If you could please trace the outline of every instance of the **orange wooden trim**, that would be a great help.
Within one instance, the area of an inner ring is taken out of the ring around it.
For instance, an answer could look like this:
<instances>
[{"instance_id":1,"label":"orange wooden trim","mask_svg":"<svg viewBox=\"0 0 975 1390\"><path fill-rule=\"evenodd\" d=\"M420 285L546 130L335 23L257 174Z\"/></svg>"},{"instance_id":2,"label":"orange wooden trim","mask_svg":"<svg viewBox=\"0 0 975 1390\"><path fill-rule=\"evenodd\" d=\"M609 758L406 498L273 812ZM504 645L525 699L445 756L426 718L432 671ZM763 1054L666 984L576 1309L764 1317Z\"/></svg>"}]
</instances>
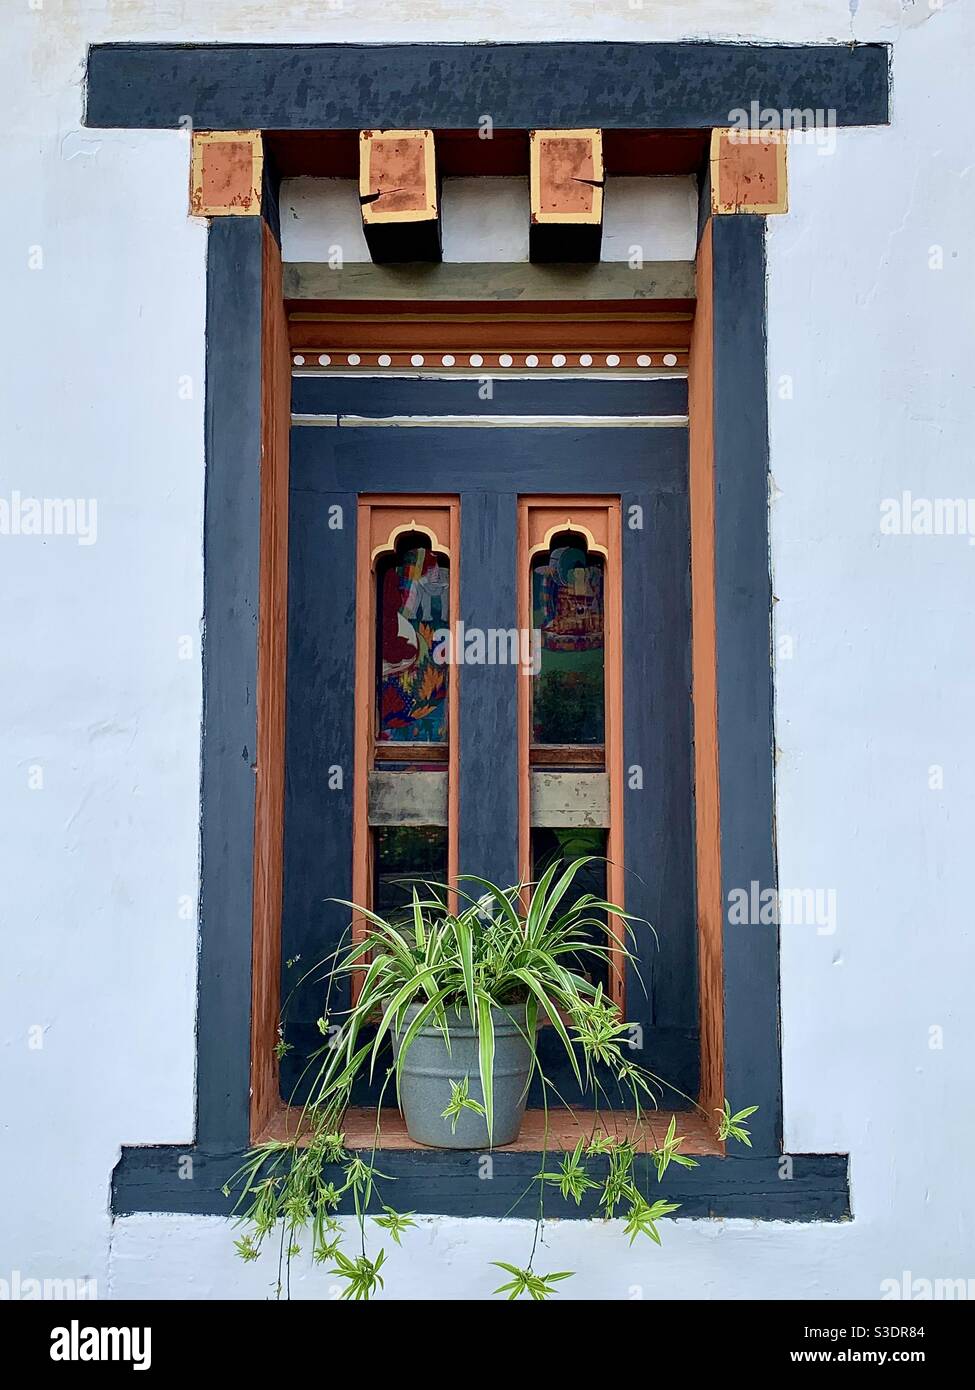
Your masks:
<instances>
[{"instance_id":1,"label":"orange wooden trim","mask_svg":"<svg viewBox=\"0 0 975 1390\"><path fill-rule=\"evenodd\" d=\"M364 907L372 907L372 835L368 819L368 775L375 763L405 755L412 761L415 750L378 750L375 736L376 596L375 559L380 552L395 544L396 535L414 529L431 533L432 527L423 522L433 517L448 541L437 549L452 555L450 573L450 611L453 624L459 603L459 501L456 497L413 495L364 495L359 497L357 512L355 688L356 693L353 782L353 901ZM448 882L455 885L458 873L459 717L458 664L450 669L448 685ZM360 941L367 935L369 924L365 918L353 916L352 941ZM361 979L354 974L352 982L353 1003L358 998ZM443 746L437 744L437 754L425 753L425 757L443 759ZM456 890L450 893L450 908L457 910ZM385 544L373 546L378 534L387 537Z\"/></svg>"},{"instance_id":2,"label":"orange wooden trim","mask_svg":"<svg viewBox=\"0 0 975 1390\"><path fill-rule=\"evenodd\" d=\"M606 566L605 637L606 765L610 787L610 825L607 848L608 868L607 876L608 900L625 909L623 782L623 693L622 672L623 658L621 505L615 500L608 508L611 530L611 541ZM613 915L608 926L617 943L613 948L609 983L611 995L622 1012L626 1010L626 977L624 948L626 943L626 923Z\"/></svg>"},{"instance_id":3,"label":"orange wooden trim","mask_svg":"<svg viewBox=\"0 0 975 1390\"><path fill-rule=\"evenodd\" d=\"M780 214L788 211L787 157L787 131L717 129L712 132L710 155L711 196L712 213L720 214Z\"/></svg>"},{"instance_id":4,"label":"orange wooden trim","mask_svg":"<svg viewBox=\"0 0 975 1390\"><path fill-rule=\"evenodd\" d=\"M459 728L461 664L457 662L449 673L448 690L448 882L450 886L448 904L452 914L458 911L457 879L461 869L459 861L459 827L460 749ZM450 543L452 555L450 577L450 623L454 626L461 611L460 604L461 585L460 558L461 553L460 536L461 519L459 498L452 498L449 503L450 515Z\"/></svg>"},{"instance_id":5,"label":"orange wooden trim","mask_svg":"<svg viewBox=\"0 0 975 1390\"><path fill-rule=\"evenodd\" d=\"M374 763L388 762L446 763L449 755L449 744L406 744L398 745L376 742L373 752Z\"/></svg>"},{"instance_id":6,"label":"orange wooden trim","mask_svg":"<svg viewBox=\"0 0 975 1390\"><path fill-rule=\"evenodd\" d=\"M527 910L530 894L528 886L532 877L530 838L530 750L532 723L532 673L524 664L519 664L517 694L518 808L518 874L522 889L522 907ZM531 630L533 621L529 549L528 498L519 498L517 511L516 552L517 567L516 606L518 629L523 633Z\"/></svg>"},{"instance_id":7,"label":"orange wooden trim","mask_svg":"<svg viewBox=\"0 0 975 1390\"><path fill-rule=\"evenodd\" d=\"M582 325L635 321L644 322L693 321L694 299L621 300L617 299L576 301L556 300L454 300L300 299L286 300L290 320L357 323L369 320L380 322L391 316L405 322L426 323L478 323L490 319L500 324L531 322L538 324L560 323Z\"/></svg>"},{"instance_id":8,"label":"orange wooden trim","mask_svg":"<svg viewBox=\"0 0 975 1390\"><path fill-rule=\"evenodd\" d=\"M190 213L197 216L259 215L260 211L263 174L263 145L261 132L252 130L220 131L193 130L192 137L190 188Z\"/></svg>"},{"instance_id":9,"label":"orange wooden trim","mask_svg":"<svg viewBox=\"0 0 975 1390\"><path fill-rule=\"evenodd\" d=\"M598 129L574 130L530 130L530 208L532 221L539 225L598 225L602 219L604 170L602 148L602 132Z\"/></svg>"},{"instance_id":10,"label":"orange wooden trim","mask_svg":"<svg viewBox=\"0 0 975 1390\"><path fill-rule=\"evenodd\" d=\"M530 764L534 766L589 766L601 768L605 765L605 745L576 746L572 745L533 745L529 748Z\"/></svg>"},{"instance_id":11,"label":"orange wooden trim","mask_svg":"<svg viewBox=\"0 0 975 1390\"><path fill-rule=\"evenodd\" d=\"M263 230L262 273L262 433L260 475L260 547L257 686L257 728L252 929L251 1073L251 1134L258 1135L279 1103L276 1043L280 1012L280 940L283 881L283 850L285 699L287 629L289 441L290 433L290 365L282 291L282 270L279 248L265 223Z\"/></svg>"},{"instance_id":12,"label":"orange wooden trim","mask_svg":"<svg viewBox=\"0 0 975 1390\"><path fill-rule=\"evenodd\" d=\"M359 168L359 189L363 221L368 224L393 224L435 220L438 214L434 133L428 129L415 130L362 130L359 136L360 163Z\"/></svg>"},{"instance_id":13,"label":"orange wooden trim","mask_svg":"<svg viewBox=\"0 0 975 1390\"><path fill-rule=\"evenodd\" d=\"M489 352L500 354L550 354L558 351L590 354L686 351L690 344L691 320L688 316L652 319L638 316L623 319L586 322L555 319L499 319L494 315L460 321L450 318L422 320L404 318L391 309L387 316L370 315L357 318L290 317L291 344L294 350L389 353L418 351Z\"/></svg>"},{"instance_id":14,"label":"orange wooden trim","mask_svg":"<svg viewBox=\"0 0 975 1390\"><path fill-rule=\"evenodd\" d=\"M709 1118L694 1111L646 1110L638 1123L632 1111L570 1109L557 1106L547 1111L527 1108L518 1138L512 1144L503 1146L503 1152L571 1152L579 1141L600 1133L629 1139L644 1151L661 1148L671 1119L675 1119L677 1135L684 1140L680 1152L690 1155L720 1155L722 1148L715 1139ZM424 1147L409 1138L401 1114L392 1106L381 1111L381 1131L377 1137L377 1110L373 1107L349 1107L342 1119L341 1125L347 1149L414 1150ZM307 1113L297 1106L290 1107L280 1105L259 1137L261 1141L297 1141L300 1146L308 1144L311 1134Z\"/></svg>"},{"instance_id":15,"label":"orange wooden trim","mask_svg":"<svg viewBox=\"0 0 975 1390\"><path fill-rule=\"evenodd\" d=\"M712 229L709 221L702 237L697 260L698 297L689 375L689 415L692 618L692 651L697 901L698 906L701 1079L700 1105L710 1114L722 1106L724 1093L723 922L721 863L716 670L716 627L714 529L713 311Z\"/></svg>"},{"instance_id":16,"label":"orange wooden trim","mask_svg":"<svg viewBox=\"0 0 975 1390\"><path fill-rule=\"evenodd\" d=\"M531 544L533 536L542 535L549 541L560 531L567 529L601 537L595 549L605 557L605 660L604 687L606 742L603 754L610 785L610 825L607 840L607 892L609 900L625 908L623 817L622 587L621 506L616 498L531 495L518 498L518 623L522 630L530 629L532 622L530 564L540 546ZM531 674L520 672L518 704L519 811L519 860L523 882L531 880L530 772L533 759L531 744ZM625 961L620 947L625 944L625 924L613 916L608 926L616 944L611 946L610 992L621 1010L625 1009ZM563 517L586 516L588 529L578 525L566 526ZM585 749L580 761L592 750Z\"/></svg>"},{"instance_id":17,"label":"orange wooden trim","mask_svg":"<svg viewBox=\"0 0 975 1390\"><path fill-rule=\"evenodd\" d=\"M355 668L354 689L357 694L355 705L353 781L352 901L361 906L372 907L372 836L368 821L368 778L375 740L375 633L376 611L375 580L371 557L371 504L360 499L357 511L356 567ZM368 931L367 920L353 913L352 942L361 941ZM351 979L352 1003L356 1002L361 984L361 977L356 972Z\"/></svg>"}]
</instances>

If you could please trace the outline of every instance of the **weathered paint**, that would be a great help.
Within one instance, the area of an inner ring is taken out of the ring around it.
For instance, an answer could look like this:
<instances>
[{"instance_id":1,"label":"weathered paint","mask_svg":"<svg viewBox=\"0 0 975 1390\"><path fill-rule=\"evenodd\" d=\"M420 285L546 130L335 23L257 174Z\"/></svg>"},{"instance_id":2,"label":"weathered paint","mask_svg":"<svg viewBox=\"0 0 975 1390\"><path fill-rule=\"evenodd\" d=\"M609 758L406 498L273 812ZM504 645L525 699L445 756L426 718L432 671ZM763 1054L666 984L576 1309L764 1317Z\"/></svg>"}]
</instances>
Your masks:
<instances>
[{"instance_id":1,"label":"weathered paint","mask_svg":"<svg viewBox=\"0 0 975 1390\"><path fill-rule=\"evenodd\" d=\"M323 129L476 127L485 112L498 128L706 128L727 124L731 112L758 100L762 108L831 110L839 125L880 125L888 120L888 49L882 45L840 43L815 46L587 42L583 43L439 45L258 45L244 46L106 45L93 47L89 56L86 122L90 126L175 127L188 115L201 128Z\"/></svg>"}]
</instances>

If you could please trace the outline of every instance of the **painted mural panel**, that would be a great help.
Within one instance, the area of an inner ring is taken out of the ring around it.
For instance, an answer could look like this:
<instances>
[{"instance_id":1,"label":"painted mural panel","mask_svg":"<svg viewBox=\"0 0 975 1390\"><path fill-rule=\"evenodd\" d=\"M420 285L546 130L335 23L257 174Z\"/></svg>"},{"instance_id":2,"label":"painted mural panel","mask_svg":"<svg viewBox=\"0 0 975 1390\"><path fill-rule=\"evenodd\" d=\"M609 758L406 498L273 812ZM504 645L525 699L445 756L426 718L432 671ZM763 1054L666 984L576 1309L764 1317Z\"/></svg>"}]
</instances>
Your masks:
<instances>
[{"instance_id":1,"label":"painted mural panel","mask_svg":"<svg viewBox=\"0 0 975 1390\"><path fill-rule=\"evenodd\" d=\"M448 665L437 657L437 634L447 627L449 616L449 567L446 560L431 550L425 537L410 536L381 567L378 574L378 741L388 743L444 743L447 738Z\"/></svg>"},{"instance_id":2,"label":"painted mural panel","mask_svg":"<svg viewBox=\"0 0 975 1390\"><path fill-rule=\"evenodd\" d=\"M532 737L535 744L599 745L605 741L604 687L605 652L604 633L604 572L601 558L589 556L577 541L567 538L536 558L532 568L533 626L541 632L540 668L534 680Z\"/></svg>"}]
</instances>

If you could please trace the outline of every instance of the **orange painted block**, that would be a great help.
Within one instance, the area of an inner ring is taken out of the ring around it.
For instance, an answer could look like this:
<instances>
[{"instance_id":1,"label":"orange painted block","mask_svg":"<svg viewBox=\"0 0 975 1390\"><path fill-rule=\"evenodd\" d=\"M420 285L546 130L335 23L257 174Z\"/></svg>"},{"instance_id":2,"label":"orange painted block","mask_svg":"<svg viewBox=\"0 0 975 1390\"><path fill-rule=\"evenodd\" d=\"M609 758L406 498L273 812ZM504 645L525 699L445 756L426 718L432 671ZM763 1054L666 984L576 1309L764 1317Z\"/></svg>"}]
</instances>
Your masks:
<instances>
[{"instance_id":1,"label":"orange painted block","mask_svg":"<svg viewBox=\"0 0 975 1390\"><path fill-rule=\"evenodd\" d=\"M365 236L374 260L378 263L410 261L440 261L441 243L435 144L432 129L415 130L364 130L360 132L359 194Z\"/></svg>"},{"instance_id":2,"label":"orange painted block","mask_svg":"<svg viewBox=\"0 0 975 1390\"><path fill-rule=\"evenodd\" d=\"M261 209L261 192L263 172L263 150L262 137L260 131L194 131L192 139L191 189L190 212L198 216L258 215Z\"/></svg>"},{"instance_id":3,"label":"orange painted block","mask_svg":"<svg viewBox=\"0 0 975 1390\"><path fill-rule=\"evenodd\" d=\"M604 172L601 130L534 130L529 133L530 151L530 256L533 261L594 261L599 259L602 227Z\"/></svg>"},{"instance_id":4,"label":"orange painted block","mask_svg":"<svg viewBox=\"0 0 975 1390\"><path fill-rule=\"evenodd\" d=\"M786 148L787 132L778 131L719 129L713 131L710 156L711 206L713 214L748 213L763 215L785 213L788 209Z\"/></svg>"},{"instance_id":5,"label":"orange painted block","mask_svg":"<svg viewBox=\"0 0 975 1390\"><path fill-rule=\"evenodd\" d=\"M432 130L414 130L360 131L360 197L364 222L368 223L417 221L436 218L438 211L436 182L434 137Z\"/></svg>"},{"instance_id":6,"label":"orange painted block","mask_svg":"<svg viewBox=\"0 0 975 1390\"><path fill-rule=\"evenodd\" d=\"M536 224L597 223L601 220L604 178L601 131L534 130L530 132L531 221Z\"/></svg>"}]
</instances>

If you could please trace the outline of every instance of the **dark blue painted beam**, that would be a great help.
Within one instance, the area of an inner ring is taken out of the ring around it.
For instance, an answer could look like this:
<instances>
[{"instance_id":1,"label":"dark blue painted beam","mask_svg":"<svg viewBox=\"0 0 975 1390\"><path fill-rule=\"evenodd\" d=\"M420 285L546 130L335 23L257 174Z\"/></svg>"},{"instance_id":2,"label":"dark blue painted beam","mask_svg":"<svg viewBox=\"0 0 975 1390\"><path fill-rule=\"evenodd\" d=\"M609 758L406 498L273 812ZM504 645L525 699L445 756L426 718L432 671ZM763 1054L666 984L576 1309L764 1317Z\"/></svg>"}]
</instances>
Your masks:
<instances>
[{"instance_id":1,"label":"dark blue painted beam","mask_svg":"<svg viewBox=\"0 0 975 1390\"><path fill-rule=\"evenodd\" d=\"M644 380L630 378L586 380L584 406L580 399L580 382L574 378L516 378L499 375L492 378L491 395L485 400L480 378L445 379L362 376L294 376L292 382L292 410L297 414L343 414L376 417L396 415L594 415L599 416L686 415L688 411L687 378L678 376Z\"/></svg>"},{"instance_id":2,"label":"dark blue painted beam","mask_svg":"<svg viewBox=\"0 0 975 1390\"><path fill-rule=\"evenodd\" d=\"M878 125L889 121L889 47L883 44L798 46L726 43L592 43L525 44L229 45L108 44L91 46L88 63L86 124L95 127L176 128L189 116L197 128L324 130L396 127L474 128L488 114L496 127L708 128L730 124L732 111L750 108L752 102L773 110L808 109L830 112L837 125Z\"/></svg>"},{"instance_id":3,"label":"dark blue painted beam","mask_svg":"<svg viewBox=\"0 0 975 1390\"><path fill-rule=\"evenodd\" d=\"M681 1204L680 1217L715 1217L804 1221L845 1220L851 1215L847 1155L791 1155L791 1175L784 1179L778 1158L747 1155L731 1157L701 1156L695 1169L669 1168L660 1194ZM377 1161L391 1181L382 1194L401 1210L465 1217L533 1216L537 1210L537 1188L533 1183L543 1157L539 1153L494 1151L492 1181L483 1181L479 1153L430 1149L426 1150L383 1150ZM112 1177L112 1213L117 1216L154 1211L230 1216L238 1193L225 1197L222 1191L244 1159L244 1153L212 1153L189 1146L124 1147ZM548 1189L545 1200L547 1218L590 1220L598 1214L590 1192L579 1206ZM637 1155L636 1170L640 1189L656 1188L656 1174L645 1155ZM193 1181L185 1181L185 1156L193 1155ZM351 1213L352 1201L347 1193L339 1212ZM341 1174L337 1168L331 1177L341 1186Z\"/></svg>"},{"instance_id":4,"label":"dark blue painted beam","mask_svg":"<svg viewBox=\"0 0 975 1390\"><path fill-rule=\"evenodd\" d=\"M731 923L727 909L731 892L757 882L763 890L777 887L775 846L773 684L770 656L772 600L769 549L765 218L730 216L713 218L713 311L716 615L720 822L724 927L725 1062L726 1094L734 1106L760 1105L750 1124L756 1152L775 1153L782 1145L781 1062L779 1040L779 939L776 925Z\"/></svg>"},{"instance_id":5,"label":"dark blue painted beam","mask_svg":"<svg viewBox=\"0 0 975 1390\"><path fill-rule=\"evenodd\" d=\"M408 428L363 425L333 429L298 425L291 432L292 469L300 471L303 486L320 493L359 491L388 493L417 492L416 479L422 479L423 492L527 492L592 493L594 479L602 491L625 493L651 482L655 492L685 488L686 426L654 428L650 470L645 430L629 428L545 428L503 427L470 430L451 427ZM558 448L560 463L557 487L540 452L550 446ZM489 489L476 480L476 470L483 466L485 443L491 448L492 470ZM376 450L376 436L381 434L387 448L384 454ZM322 435L329 435L328 448L323 446Z\"/></svg>"},{"instance_id":6,"label":"dark blue painted beam","mask_svg":"<svg viewBox=\"0 0 975 1390\"><path fill-rule=\"evenodd\" d=\"M257 640L260 532L262 220L258 217L215 218L208 237L206 376L206 478L204 536L204 597L201 870L197 1082L197 1138L212 1147L234 1147L246 1142L249 1131L251 954L256 740Z\"/></svg>"}]
</instances>

